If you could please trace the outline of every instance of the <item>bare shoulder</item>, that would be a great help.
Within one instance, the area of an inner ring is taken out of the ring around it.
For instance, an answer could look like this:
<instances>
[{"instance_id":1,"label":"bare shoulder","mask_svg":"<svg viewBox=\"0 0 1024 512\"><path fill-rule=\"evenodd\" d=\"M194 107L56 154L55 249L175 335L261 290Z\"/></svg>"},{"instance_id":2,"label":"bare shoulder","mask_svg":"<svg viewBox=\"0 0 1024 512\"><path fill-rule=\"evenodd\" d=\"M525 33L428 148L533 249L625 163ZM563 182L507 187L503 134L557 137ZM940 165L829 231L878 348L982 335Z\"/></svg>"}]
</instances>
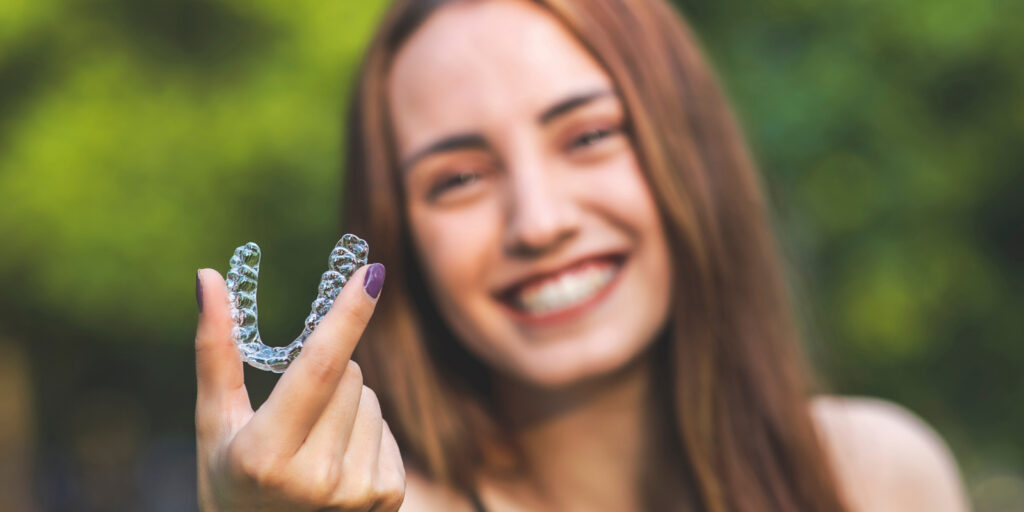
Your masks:
<instances>
[{"instance_id":1,"label":"bare shoulder","mask_svg":"<svg viewBox=\"0 0 1024 512\"><path fill-rule=\"evenodd\" d=\"M894 403L875 398L820 396L811 399L811 414L830 458L843 492L854 512L871 511L903 511L958 512L970 510L956 463L947 445L934 429L910 411Z\"/></svg>"},{"instance_id":2,"label":"bare shoulder","mask_svg":"<svg viewBox=\"0 0 1024 512\"><path fill-rule=\"evenodd\" d=\"M406 473L406 489L405 498L399 512L433 512L441 510L456 512L470 512L472 507L468 500L452 489L431 481L423 474L411 468Z\"/></svg>"}]
</instances>

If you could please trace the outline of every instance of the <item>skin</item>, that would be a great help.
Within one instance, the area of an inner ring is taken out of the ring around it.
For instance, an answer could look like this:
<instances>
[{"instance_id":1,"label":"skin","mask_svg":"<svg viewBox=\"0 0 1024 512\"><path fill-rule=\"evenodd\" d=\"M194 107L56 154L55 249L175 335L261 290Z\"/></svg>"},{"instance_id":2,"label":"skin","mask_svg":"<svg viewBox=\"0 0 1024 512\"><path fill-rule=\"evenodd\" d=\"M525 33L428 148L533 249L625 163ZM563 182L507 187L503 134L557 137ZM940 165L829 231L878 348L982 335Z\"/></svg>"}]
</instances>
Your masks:
<instances>
[{"instance_id":1,"label":"skin","mask_svg":"<svg viewBox=\"0 0 1024 512\"><path fill-rule=\"evenodd\" d=\"M654 201L627 138L619 131L624 113L607 74L557 21L529 1L493 0L457 3L439 9L401 48L391 70L388 90L414 242L441 313L467 348L493 369L501 407L531 469L527 474L479 474L480 495L491 511L548 510L645 510L639 482L645 474L678 475L678 466L651 456L668 441L652 398L649 348L667 319L670 296L671 258ZM402 467L400 455L373 396L348 360L376 303L353 284L362 282L359 270L261 409L251 411L236 350L232 344L223 279L209 269L201 271L205 305L197 335L199 481L202 510L397 510L472 510L467 498ZM853 511L959 511L967 508L956 467L940 437L909 412L882 401L819 397L808 404ZM623 262L607 291L582 310L543 320L517 313L499 298L501 292L531 276L555 272L583 259L610 253ZM665 489L667 503L680 497Z\"/></svg>"}]
</instances>

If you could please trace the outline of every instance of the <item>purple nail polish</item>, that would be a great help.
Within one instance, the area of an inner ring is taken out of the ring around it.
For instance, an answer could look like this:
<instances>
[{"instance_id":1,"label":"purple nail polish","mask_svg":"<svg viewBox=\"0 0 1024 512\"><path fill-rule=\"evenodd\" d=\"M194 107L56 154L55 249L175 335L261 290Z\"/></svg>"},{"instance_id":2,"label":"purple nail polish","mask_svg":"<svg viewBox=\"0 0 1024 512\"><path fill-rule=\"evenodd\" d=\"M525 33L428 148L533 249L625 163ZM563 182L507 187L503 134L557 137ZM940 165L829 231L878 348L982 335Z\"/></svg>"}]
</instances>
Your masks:
<instances>
[{"instance_id":1,"label":"purple nail polish","mask_svg":"<svg viewBox=\"0 0 1024 512\"><path fill-rule=\"evenodd\" d=\"M202 285L199 276L199 271L197 271L196 276L196 300L199 312L201 313L203 309L203 294Z\"/></svg>"},{"instance_id":2,"label":"purple nail polish","mask_svg":"<svg viewBox=\"0 0 1024 512\"><path fill-rule=\"evenodd\" d=\"M378 297L384 281L385 275L385 268L383 264L379 263L372 263L369 267L364 277L364 290L369 296L375 299Z\"/></svg>"}]
</instances>

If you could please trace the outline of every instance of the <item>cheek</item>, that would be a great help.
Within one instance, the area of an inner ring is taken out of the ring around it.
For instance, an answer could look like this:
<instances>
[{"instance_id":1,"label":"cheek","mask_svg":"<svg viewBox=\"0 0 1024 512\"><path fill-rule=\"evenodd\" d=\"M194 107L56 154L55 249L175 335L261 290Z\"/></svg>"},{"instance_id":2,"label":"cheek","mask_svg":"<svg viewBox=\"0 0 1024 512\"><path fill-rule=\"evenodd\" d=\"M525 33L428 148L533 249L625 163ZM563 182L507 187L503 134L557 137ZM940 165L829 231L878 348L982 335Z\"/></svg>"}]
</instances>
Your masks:
<instances>
[{"instance_id":1,"label":"cheek","mask_svg":"<svg viewBox=\"0 0 1024 512\"><path fill-rule=\"evenodd\" d=\"M582 189L593 207L606 213L609 218L635 235L642 235L646 238L656 233L658 237L663 237L660 218L652 192L632 152L625 152L621 155L589 173L585 183L581 180Z\"/></svg>"},{"instance_id":2,"label":"cheek","mask_svg":"<svg viewBox=\"0 0 1024 512\"><path fill-rule=\"evenodd\" d=\"M424 207L414 207L410 209L410 221L414 239L426 273L439 299L443 302L463 303L482 283L492 251L499 246L497 229L498 220L485 204L475 208L455 211L440 211Z\"/></svg>"},{"instance_id":3,"label":"cheek","mask_svg":"<svg viewBox=\"0 0 1024 512\"><path fill-rule=\"evenodd\" d=\"M649 313L659 312L654 316L662 317L667 314L673 279L670 250L663 223L654 195L634 156L630 153L602 168L588 182L588 197L592 207L602 212L605 219L614 224L618 231L629 237L638 258L636 285L640 287L635 306Z\"/></svg>"}]
</instances>

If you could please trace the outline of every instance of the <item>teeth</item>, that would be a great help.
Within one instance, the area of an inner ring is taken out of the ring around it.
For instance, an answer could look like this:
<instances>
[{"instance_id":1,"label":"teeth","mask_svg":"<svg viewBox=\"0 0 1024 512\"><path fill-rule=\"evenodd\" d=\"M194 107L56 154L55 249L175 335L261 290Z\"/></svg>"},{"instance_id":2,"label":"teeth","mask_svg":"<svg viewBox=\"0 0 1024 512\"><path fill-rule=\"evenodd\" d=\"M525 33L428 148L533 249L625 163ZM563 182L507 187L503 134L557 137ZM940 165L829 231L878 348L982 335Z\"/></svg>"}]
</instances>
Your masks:
<instances>
[{"instance_id":1,"label":"teeth","mask_svg":"<svg viewBox=\"0 0 1024 512\"><path fill-rule=\"evenodd\" d=\"M617 269L610 265L590 266L582 270L567 272L556 278L548 281L539 286L530 287L522 291L517 298L518 305L527 312L534 314L543 314L572 307L587 300L611 281Z\"/></svg>"}]
</instances>

